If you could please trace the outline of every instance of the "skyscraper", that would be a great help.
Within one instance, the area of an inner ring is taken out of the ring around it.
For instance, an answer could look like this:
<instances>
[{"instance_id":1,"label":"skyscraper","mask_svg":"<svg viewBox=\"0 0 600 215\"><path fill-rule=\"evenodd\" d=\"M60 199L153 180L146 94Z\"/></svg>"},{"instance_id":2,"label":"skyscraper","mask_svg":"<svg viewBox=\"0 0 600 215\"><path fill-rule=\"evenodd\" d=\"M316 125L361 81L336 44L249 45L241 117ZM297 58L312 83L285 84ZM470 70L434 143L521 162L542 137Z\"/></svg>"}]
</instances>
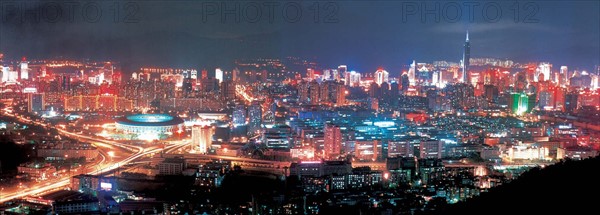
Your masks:
<instances>
[{"instance_id":1,"label":"skyscraper","mask_svg":"<svg viewBox=\"0 0 600 215\"><path fill-rule=\"evenodd\" d=\"M361 78L361 74L355 71L349 71L351 72L346 72L347 75L348 73L347 77L349 80L346 85L353 87L359 86L360 84Z\"/></svg>"},{"instance_id":2,"label":"skyscraper","mask_svg":"<svg viewBox=\"0 0 600 215\"><path fill-rule=\"evenodd\" d=\"M408 72L408 76L409 82L411 86L414 86L416 82L416 76L416 63L413 59L413 61L410 65L409 71Z\"/></svg>"},{"instance_id":3,"label":"skyscraper","mask_svg":"<svg viewBox=\"0 0 600 215\"><path fill-rule=\"evenodd\" d=\"M560 86L564 86L563 87L568 85L568 79L569 81L568 72L568 67L566 66L561 66L560 69L560 73L559 82Z\"/></svg>"},{"instance_id":4,"label":"skyscraper","mask_svg":"<svg viewBox=\"0 0 600 215\"><path fill-rule=\"evenodd\" d=\"M198 74L197 70L191 70L190 77L191 79L196 80L197 80L198 76Z\"/></svg>"},{"instance_id":5,"label":"skyscraper","mask_svg":"<svg viewBox=\"0 0 600 215\"><path fill-rule=\"evenodd\" d=\"M0 67L2 71L2 75L1 82L7 82L9 79L10 72L9 69L11 69L7 66L0 66Z\"/></svg>"},{"instance_id":6,"label":"skyscraper","mask_svg":"<svg viewBox=\"0 0 600 215\"><path fill-rule=\"evenodd\" d=\"M25 58L23 58L23 61L22 61L20 66L21 70L21 79L25 80L28 79L29 75L29 71L28 64L25 60Z\"/></svg>"},{"instance_id":7,"label":"skyscraper","mask_svg":"<svg viewBox=\"0 0 600 215\"><path fill-rule=\"evenodd\" d=\"M302 82L298 84L298 93L299 101L302 103L308 103L310 102L309 91L310 82Z\"/></svg>"},{"instance_id":8,"label":"skyscraper","mask_svg":"<svg viewBox=\"0 0 600 215\"><path fill-rule=\"evenodd\" d=\"M530 110L530 106L532 106L535 104L530 104L530 100L528 95L524 93L512 93L510 97L509 98L510 109L512 113L518 115L522 115Z\"/></svg>"},{"instance_id":9,"label":"skyscraper","mask_svg":"<svg viewBox=\"0 0 600 215\"><path fill-rule=\"evenodd\" d=\"M228 80L221 83L220 92L222 97L227 100L231 100L235 99L235 83L232 81Z\"/></svg>"},{"instance_id":10,"label":"skyscraper","mask_svg":"<svg viewBox=\"0 0 600 215\"><path fill-rule=\"evenodd\" d=\"M327 69L323 71L322 81L323 80L330 80L332 76L331 71L332 70Z\"/></svg>"},{"instance_id":11,"label":"skyscraper","mask_svg":"<svg viewBox=\"0 0 600 215\"><path fill-rule=\"evenodd\" d=\"M235 82L237 82L240 75L240 70L237 68L236 68L232 70L232 80Z\"/></svg>"},{"instance_id":12,"label":"skyscraper","mask_svg":"<svg viewBox=\"0 0 600 215\"><path fill-rule=\"evenodd\" d=\"M319 103L320 99L320 86L318 82L316 81L312 81L309 85L309 92L308 92L310 104L316 105Z\"/></svg>"},{"instance_id":13,"label":"skyscraper","mask_svg":"<svg viewBox=\"0 0 600 215\"><path fill-rule=\"evenodd\" d=\"M114 69L113 65L109 62L106 62L102 68L101 70L101 74L103 74L103 80L99 82L99 84L103 83L105 81L109 83L111 83L114 81L112 80L114 73Z\"/></svg>"},{"instance_id":14,"label":"skyscraper","mask_svg":"<svg viewBox=\"0 0 600 215\"><path fill-rule=\"evenodd\" d=\"M390 100L392 105L395 106L399 105L398 104L399 88L399 83L395 82L397 81L392 81L392 82L390 85L390 96L389 100Z\"/></svg>"},{"instance_id":15,"label":"skyscraper","mask_svg":"<svg viewBox=\"0 0 600 215\"><path fill-rule=\"evenodd\" d=\"M249 119L248 128L248 133L254 134L258 132L260 129L262 122L262 110L261 106L259 102L253 102L248 108L248 115Z\"/></svg>"},{"instance_id":16,"label":"skyscraper","mask_svg":"<svg viewBox=\"0 0 600 215\"><path fill-rule=\"evenodd\" d=\"M207 79L208 77L208 71L205 69L204 68L201 72L201 79Z\"/></svg>"},{"instance_id":17,"label":"skyscraper","mask_svg":"<svg viewBox=\"0 0 600 215\"><path fill-rule=\"evenodd\" d=\"M469 72L469 68L470 62L469 64L470 58L470 48L469 35L467 30L465 44L464 43L463 57L462 62L463 60L463 68L461 80L464 84L465 83L469 82L468 77L469 77L468 72Z\"/></svg>"},{"instance_id":18,"label":"skyscraper","mask_svg":"<svg viewBox=\"0 0 600 215\"><path fill-rule=\"evenodd\" d=\"M234 108L232 119L234 126L246 125L246 109L244 105L240 104L241 105L236 105L235 110Z\"/></svg>"},{"instance_id":19,"label":"skyscraper","mask_svg":"<svg viewBox=\"0 0 600 215\"><path fill-rule=\"evenodd\" d=\"M42 93L29 93L27 99L28 104L27 109L29 113L38 112L40 112L44 110L44 105L45 107L44 100L44 94Z\"/></svg>"},{"instance_id":20,"label":"skyscraper","mask_svg":"<svg viewBox=\"0 0 600 215\"><path fill-rule=\"evenodd\" d=\"M199 153L203 154L208 152L208 151L211 147L212 143L213 129L213 127L207 126L201 126L197 125L192 127L192 148L197 147Z\"/></svg>"},{"instance_id":21,"label":"skyscraper","mask_svg":"<svg viewBox=\"0 0 600 215\"><path fill-rule=\"evenodd\" d=\"M193 82L191 78L185 78L183 81L182 86L183 96L186 97L190 97L193 91Z\"/></svg>"},{"instance_id":22,"label":"skyscraper","mask_svg":"<svg viewBox=\"0 0 600 215\"><path fill-rule=\"evenodd\" d=\"M341 76L337 69L332 69L331 71L332 79L336 81L340 81L341 80Z\"/></svg>"},{"instance_id":23,"label":"skyscraper","mask_svg":"<svg viewBox=\"0 0 600 215\"><path fill-rule=\"evenodd\" d=\"M385 82L388 82L389 74L386 70L384 70L381 68L379 68L375 73L375 80L378 85L380 85Z\"/></svg>"},{"instance_id":24,"label":"skyscraper","mask_svg":"<svg viewBox=\"0 0 600 215\"><path fill-rule=\"evenodd\" d=\"M551 80L551 72L552 64L545 62L541 62L543 63L540 63L537 69L536 74L537 79L533 78L537 81L544 81Z\"/></svg>"},{"instance_id":25,"label":"skyscraper","mask_svg":"<svg viewBox=\"0 0 600 215\"><path fill-rule=\"evenodd\" d=\"M70 76L66 75L61 75L60 78L61 89L64 91L68 91L71 90L71 80Z\"/></svg>"},{"instance_id":26,"label":"skyscraper","mask_svg":"<svg viewBox=\"0 0 600 215\"><path fill-rule=\"evenodd\" d=\"M439 111L441 103L440 98L436 89L434 88L427 90L426 95L428 102L428 108L434 111Z\"/></svg>"},{"instance_id":27,"label":"skyscraper","mask_svg":"<svg viewBox=\"0 0 600 215\"><path fill-rule=\"evenodd\" d=\"M339 65L337 71L339 76L343 76L344 77L344 81L345 85L349 85L350 83L350 74L348 74L347 67L346 65Z\"/></svg>"},{"instance_id":28,"label":"skyscraper","mask_svg":"<svg viewBox=\"0 0 600 215\"><path fill-rule=\"evenodd\" d=\"M216 68L215 73L215 77L218 81L219 85L224 79L224 75L223 72L220 68Z\"/></svg>"},{"instance_id":29,"label":"skyscraper","mask_svg":"<svg viewBox=\"0 0 600 215\"><path fill-rule=\"evenodd\" d=\"M314 69L310 68L307 68L307 72L306 74L308 75L306 75L309 81L310 80L314 80L316 79L316 75Z\"/></svg>"},{"instance_id":30,"label":"skyscraper","mask_svg":"<svg viewBox=\"0 0 600 215\"><path fill-rule=\"evenodd\" d=\"M565 102L564 106L566 111L569 112L573 112L578 109L578 98L579 94L576 92L571 92L565 95Z\"/></svg>"},{"instance_id":31,"label":"skyscraper","mask_svg":"<svg viewBox=\"0 0 600 215\"><path fill-rule=\"evenodd\" d=\"M346 94L348 93L345 86L341 83L336 83L336 103L338 106L342 106L346 104Z\"/></svg>"},{"instance_id":32,"label":"skyscraper","mask_svg":"<svg viewBox=\"0 0 600 215\"><path fill-rule=\"evenodd\" d=\"M401 88L403 92L406 92L408 90L410 82L409 81L408 75L407 74L403 74L401 77Z\"/></svg>"},{"instance_id":33,"label":"skyscraper","mask_svg":"<svg viewBox=\"0 0 600 215\"><path fill-rule=\"evenodd\" d=\"M341 150L342 138L340 127L336 125L331 124L327 124L325 125L324 136L324 156L326 159L330 159L335 158L341 154Z\"/></svg>"}]
</instances>

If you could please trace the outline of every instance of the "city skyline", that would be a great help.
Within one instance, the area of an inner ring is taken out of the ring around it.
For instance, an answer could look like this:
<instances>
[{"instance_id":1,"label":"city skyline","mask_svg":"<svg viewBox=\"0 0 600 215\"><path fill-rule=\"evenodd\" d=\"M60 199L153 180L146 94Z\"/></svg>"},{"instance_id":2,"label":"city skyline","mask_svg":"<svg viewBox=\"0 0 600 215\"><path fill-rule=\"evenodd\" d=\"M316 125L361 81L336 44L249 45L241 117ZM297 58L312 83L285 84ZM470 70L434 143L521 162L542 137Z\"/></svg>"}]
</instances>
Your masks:
<instances>
[{"instance_id":1,"label":"city skyline","mask_svg":"<svg viewBox=\"0 0 600 215\"><path fill-rule=\"evenodd\" d=\"M0 2L0 213L19 214L326 214L441 214L482 213L495 207L514 212L593 209L593 199L571 198L598 191L593 167L600 163L600 1L365 1L225 1L158 0L148 1L7 1ZM556 204L560 207L538 207L531 199Z\"/></svg>"}]
</instances>

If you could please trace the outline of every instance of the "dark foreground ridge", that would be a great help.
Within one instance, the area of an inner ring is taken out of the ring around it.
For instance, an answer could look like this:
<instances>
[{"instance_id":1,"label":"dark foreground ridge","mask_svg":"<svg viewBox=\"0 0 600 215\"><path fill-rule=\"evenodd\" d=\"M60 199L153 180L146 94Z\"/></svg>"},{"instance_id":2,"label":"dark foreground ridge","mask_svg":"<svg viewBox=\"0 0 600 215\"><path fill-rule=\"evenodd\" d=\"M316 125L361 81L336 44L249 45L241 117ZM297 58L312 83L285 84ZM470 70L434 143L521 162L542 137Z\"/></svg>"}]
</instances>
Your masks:
<instances>
[{"instance_id":1,"label":"dark foreground ridge","mask_svg":"<svg viewBox=\"0 0 600 215\"><path fill-rule=\"evenodd\" d=\"M600 191L600 175L598 171L600 168L600 157L597 157L578 161L567 160L544 168L535 168L525 173L519 178L512 182L492 189L488 192L464 202L454 204L432 214L480 214L484 213L501 214L556 214L560 211L572 214L589 214L594 211L598 211L598 201L597 196Z\"/></svg>"}]
</instances>

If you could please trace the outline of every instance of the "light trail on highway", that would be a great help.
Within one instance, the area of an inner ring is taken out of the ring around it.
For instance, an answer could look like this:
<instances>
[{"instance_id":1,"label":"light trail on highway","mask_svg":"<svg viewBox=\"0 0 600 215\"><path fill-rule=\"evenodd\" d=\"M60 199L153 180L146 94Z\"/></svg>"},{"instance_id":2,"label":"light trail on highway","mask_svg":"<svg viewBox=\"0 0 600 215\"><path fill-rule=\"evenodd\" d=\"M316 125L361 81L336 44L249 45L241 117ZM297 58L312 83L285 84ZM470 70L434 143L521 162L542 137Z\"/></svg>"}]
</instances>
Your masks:
<instances>
[{"instance_id":1,"label":"light trail on highway","mask_svg":"<svg viewBox=\"0 0 600 215\"><path fill-rule=\"evenodd\" d=\"M127 145L113 141L101 139L74 133L60 128L56 128L60 134L79 140L79 141L91 143L99 148L105 147L103 148L115 149L111 147L117 147L132 152L132 154L119 154L118 157L123 157L123 159L118 160L112 159L116 156L111 156L106 152L101 151L102 160L98 165L87 167L94 169L91 171L84 171L88 174L97 175L112 171L133 161L143 156L159 152L163 150L168 150L175 147L180 147L186 144L186 142L170 145L163 148L154 146L146 149L140 146ZM34 185L30 187L22 189L16 189L13 191L5 191L1 193L0 202L1 203L17 198L21 198L47 192L47 191L59 189L69 185L71 176L72 175L68 174L62 177ZM4 115L14 118L21 122L37 124L47 129L48 124L37 122L27 119L22 116L17 116L4 111ZM103 164L101 163L106 161L109 161L107 163Z\"/></svg>"}]
</instances>

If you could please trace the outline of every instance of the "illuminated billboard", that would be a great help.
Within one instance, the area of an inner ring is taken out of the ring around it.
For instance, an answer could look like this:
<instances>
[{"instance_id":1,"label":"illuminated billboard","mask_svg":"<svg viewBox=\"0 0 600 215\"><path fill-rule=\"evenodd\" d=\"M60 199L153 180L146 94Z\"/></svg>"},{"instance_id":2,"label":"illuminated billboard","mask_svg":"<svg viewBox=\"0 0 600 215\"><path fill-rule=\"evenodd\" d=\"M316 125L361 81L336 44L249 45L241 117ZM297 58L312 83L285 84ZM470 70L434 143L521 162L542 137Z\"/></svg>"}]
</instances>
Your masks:
<instances>
[{"instance_id":1,"label":"illuminated billboard","mask_svg":"<svg viewBox=\"0 0 600 215\"><path fill-rule=\"evenodd\" d=\"M107 191L112 191L112 184L107 182L101 182L100 185L100 190Z\"/></svg>"}]
</instances>

